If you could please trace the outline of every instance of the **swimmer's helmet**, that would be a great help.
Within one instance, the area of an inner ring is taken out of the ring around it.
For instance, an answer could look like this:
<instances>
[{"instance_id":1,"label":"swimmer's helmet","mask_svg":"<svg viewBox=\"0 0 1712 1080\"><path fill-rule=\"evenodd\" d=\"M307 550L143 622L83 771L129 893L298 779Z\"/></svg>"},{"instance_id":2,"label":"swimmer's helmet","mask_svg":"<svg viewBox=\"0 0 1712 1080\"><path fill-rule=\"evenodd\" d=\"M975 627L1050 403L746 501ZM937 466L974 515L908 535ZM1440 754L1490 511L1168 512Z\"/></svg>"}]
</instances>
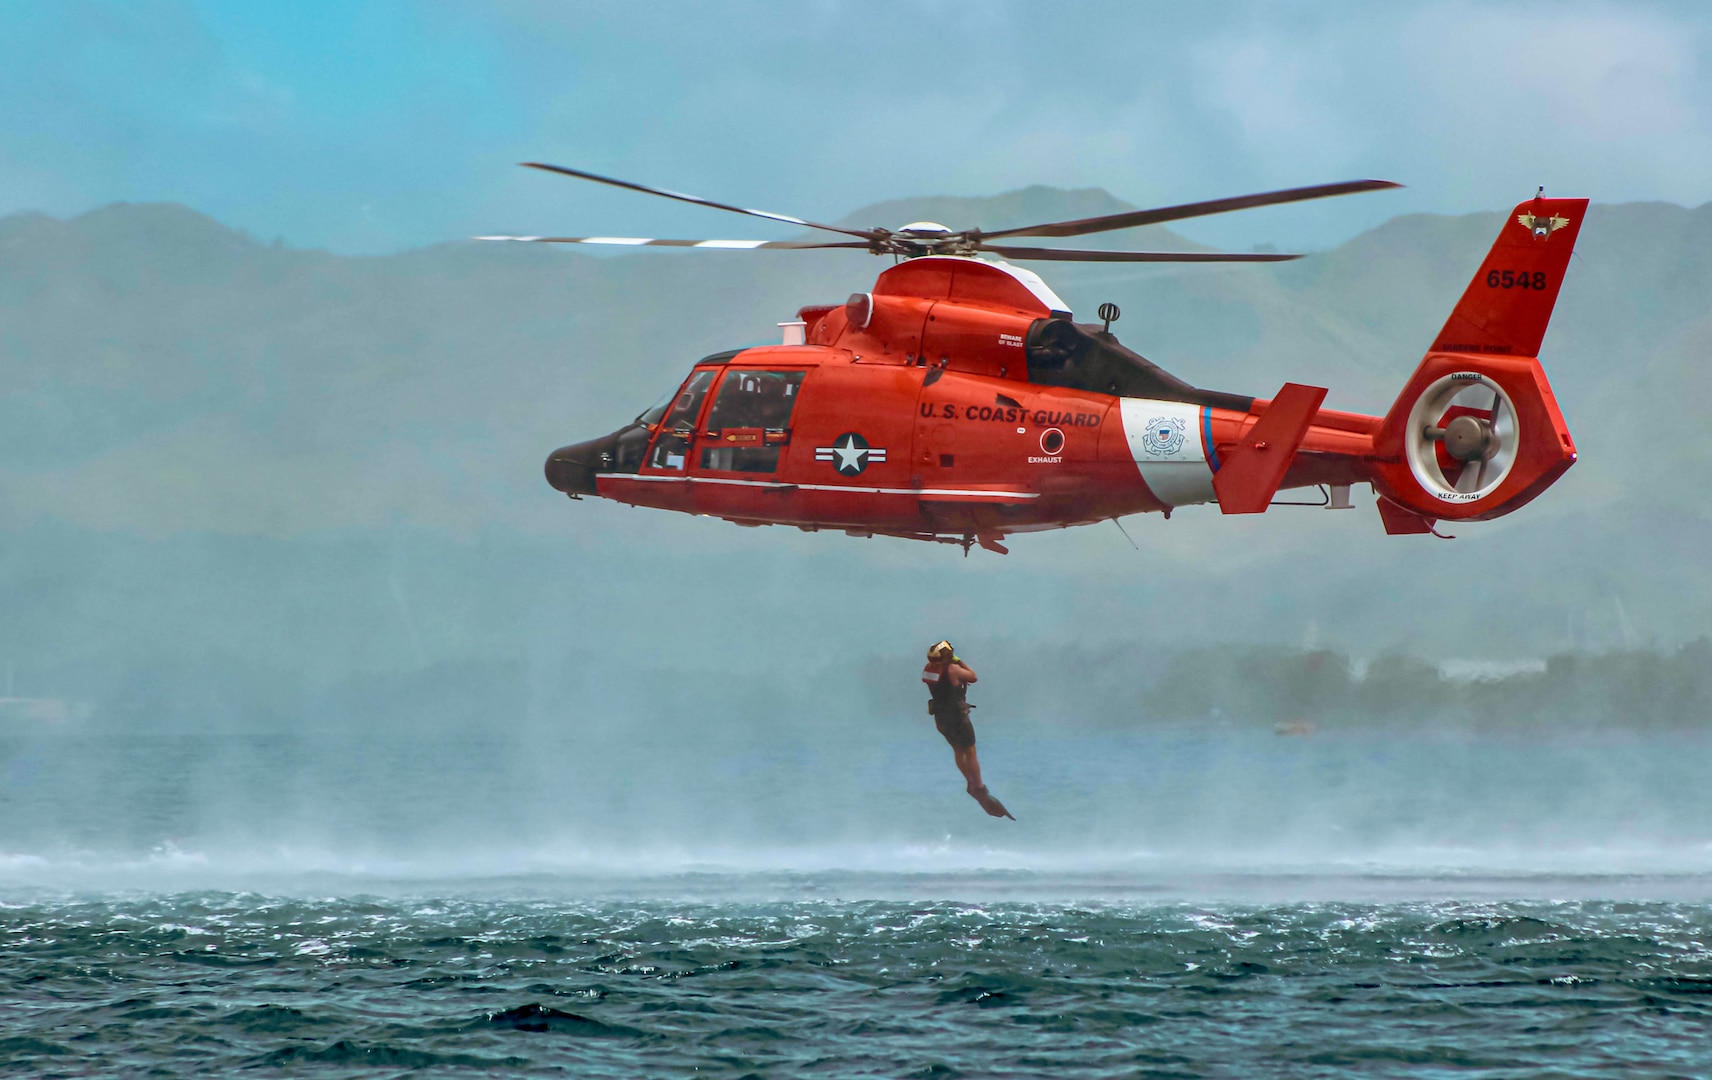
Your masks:
<instances>
[{"instance_id":1,"label":"swimmer's helmet","mask_svg":"<svg viewBox=\"0 0 1712 1080\"><path fill-rule=\"evenodd\" d=\"M930 647L927 656L930 661L943 662L954 659L954 649L949 641L941 640Z\"/></svg>"}]
</instances>

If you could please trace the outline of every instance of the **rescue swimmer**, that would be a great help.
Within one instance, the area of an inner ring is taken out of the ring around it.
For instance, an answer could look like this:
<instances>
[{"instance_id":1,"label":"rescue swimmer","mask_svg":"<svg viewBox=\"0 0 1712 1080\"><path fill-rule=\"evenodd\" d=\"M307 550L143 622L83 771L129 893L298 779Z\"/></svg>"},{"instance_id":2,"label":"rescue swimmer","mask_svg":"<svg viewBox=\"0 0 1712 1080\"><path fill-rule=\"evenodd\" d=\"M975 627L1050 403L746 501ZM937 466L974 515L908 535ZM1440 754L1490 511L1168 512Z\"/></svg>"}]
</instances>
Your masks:
<instances>
[{"instance_id":1,"label":"rescue swimmer","mask_svg":"<svg viewBox=\"0 0 1712 1080\"><path fill-rule=\"evenodd\" d=\"M942 639L929 648L921 678L930 690L929 713L934 716L937 729L953 749L956 765L966 779L968 792L989 816L1015 819L998 799L994 798L982 781L970 711L974 707L966 701L967 686L978 681L976 673L957 656L951 643Z\"/></svg>"}]
</instances>

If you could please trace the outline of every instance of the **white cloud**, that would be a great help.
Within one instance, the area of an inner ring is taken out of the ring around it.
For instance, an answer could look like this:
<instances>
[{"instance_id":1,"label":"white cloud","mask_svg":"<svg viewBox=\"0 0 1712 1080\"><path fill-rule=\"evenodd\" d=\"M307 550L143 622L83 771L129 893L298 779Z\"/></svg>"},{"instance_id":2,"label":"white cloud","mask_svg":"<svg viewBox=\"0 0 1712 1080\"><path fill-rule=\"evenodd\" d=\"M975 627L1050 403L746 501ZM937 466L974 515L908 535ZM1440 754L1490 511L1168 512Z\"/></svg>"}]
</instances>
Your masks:
<instances>
[{"instance_id":1,"label":"white cloud","mask_svg":"<svg viewBox=\"0 0 1712 1080\"><path fill-rule=\"evenodd\" d=\"M1425 9L1404 25L1408 38L1415 43L1418 75L1432 97L1465 117L1499 114L1554 125L1568 122L1597 137L1622 139L1679 131L1694 124L1697 111L1690 100L1697 90L1690 28L1651 13L1620 13L1611 9L1544 8L1501 10L1459 7Z\"/></svg>"},{"instance_id":2,"label":"white cloud","mask_svg":"<svg viewBox=\"0 0 1712 1080\"><path fill-rule=\"evenodd\" d=\"M1705 178L1712 166L1712 135L1706 124L1707 74L1700 59L1698 26L1655 11L1635 11L1601 5L1482 8L1460 5L1422 10L1404 24L1409 48L1402 58L1416 92L1406 121L1427 137L1450 177L1515 180L1525 173L1562 190L1572 185L1603 201L1663 197L1698 203L1709 196Z\"/></svg>"},{"instance_id":3,"label":"white cloud","mask_svg":"<svg viewBox=\"0 0 1712 1080\"><path fill-rule=\"evenodd\" d=\"M1264 33L1237 38L1219 37L1201 44L1193 52L1199 94L1205 103L1229 120L1242 152L1262 161L1287 162L1309 158L1329 169L1343 169L1352 157L1358 141L1351 129L1352 115L1339 105L1347 100L1340 75L1343 65L1339 59L1351 44L1322 37L1285 37Z\"/></svg>"},{"instance_id":4,"label":"white cloud","mask_svg":"<svg viewBox=\"0 0 1712 1080\"><path fill-rule=\"evenodd\" d=\"M1295 9L1261 9L1235 27L1192 44L1194 87L1203 127L1197 134L1211 174L1220 169L1296 182L1313 175L1378 175L1407 182L1410 191L1380 200L1345 200L1293 210L1283 226L1311 244L1315 228L1336 239L1369 214L1367 225L1404 210L1466 211L1504 206L1542 184L1561 194L1585 194L1604 202L1662 199L1695 205L1712 197L1712 126L1708 125L1712 88L1697 7L1528 2ZM1192 225L1190 234L1231 243L1247 220Z\"/></svg>"},{"instance_id":5,"label":"white cloud","mask_svg":"<svg viewBox=\"0 0 1712 1080\"><path fill-rule=\"evenodd\" d=\"M509 162L543 158L811 217L836 217L867 203L918 194L985 195L1032 184L1102 188L1142 206L1363 175L1403 180L1410 191L1207 219L1183 230L1218 246L1323 247L1406 210L1459 211L1507 206L1537 184L1606 201L1661 199L1696 204L1712 197L1711 92L1700 6L1621 7L1603 2L1181 5L1080 1L1043 21L1029 5L864 4L826 0L785 10L764 1L705 6L535 2L429 6L395 64L368 80L354 63L308 63L326 52L317 27L279 44L242 20L205 25L162 0L120 27L52 24L31 37L0 32L0 212L39 207L68 214L108 200L181 199L259 233L348 250L382 250L484 231L582 227L617 233L702 235L738 227L703 212L609 190L516 176ZM358 20L337 40L337 56L362 58L392 45ZM98 45L118 59L89 60Z\"/></svg>"}]
</instances>

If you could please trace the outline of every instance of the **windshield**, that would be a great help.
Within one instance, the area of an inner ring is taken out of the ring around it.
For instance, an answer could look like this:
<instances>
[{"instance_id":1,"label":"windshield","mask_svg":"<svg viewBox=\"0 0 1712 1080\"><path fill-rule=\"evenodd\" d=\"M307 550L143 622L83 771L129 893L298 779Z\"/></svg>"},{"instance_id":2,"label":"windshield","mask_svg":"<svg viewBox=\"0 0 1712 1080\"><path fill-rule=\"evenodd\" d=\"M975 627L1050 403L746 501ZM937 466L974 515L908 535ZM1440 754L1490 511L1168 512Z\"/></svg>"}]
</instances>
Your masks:
<instances>
[{"instance_id":1,"label":"windshield","mask_svg":"<svg viewBox=\"0 0 1712 1080\"><path fill-rule=\"evenodd\" d=\"M697 369L678 392L670 406L670 412L664 417L662 429L655 440L650 462L655 469L683 469L686 464L690 445L694 438L694 426L705 396L717 373L716 369Z\"/></svg>"},{"instance_id":2,"label":"windshield","mask_svg":"<svg viewBox=\"0 0 1712 1080\"><path fill-rule=\"evenodd\" d=\"M665 391L656 403L639 415L634 422L640 424L651 426L657 424L664 415L677 393L677 388L670 388Z\"/></svg>"}]
</instances>

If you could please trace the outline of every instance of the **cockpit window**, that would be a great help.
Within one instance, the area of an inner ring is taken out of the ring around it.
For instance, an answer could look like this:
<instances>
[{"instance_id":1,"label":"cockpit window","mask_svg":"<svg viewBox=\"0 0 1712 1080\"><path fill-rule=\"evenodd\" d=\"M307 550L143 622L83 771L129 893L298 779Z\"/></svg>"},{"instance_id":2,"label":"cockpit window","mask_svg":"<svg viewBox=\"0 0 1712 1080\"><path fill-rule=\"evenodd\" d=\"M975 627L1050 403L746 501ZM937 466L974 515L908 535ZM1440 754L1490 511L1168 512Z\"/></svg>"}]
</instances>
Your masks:
<instances>
[{"instance_id":1,"label":"cockpit window","mask_svg":"<svg viewBox=\"0 0 1712 1080\"><path fill-rule=\"evenodd\" d=\"M701 448L701 468L713 470L756 473L777 471L782 448L789 440L791 419L806 372L800 371L728 370L705 424L709 440Z\"/></svg>"},{"instance_id":2,"label":"cockpit window","mask_svg":"<svg viewBox=\"0 0 1712 1080\"><path fill-rule=\"evenodd\" d=\"M713 369L698 369L688 379L670 404L654 446L650 462L653 467L664 469L684 469L689 447L694 435L694 426L703 401L716 373Z\"/></svg>"},{"instance_id":3,"label":"cockpit window","mask_svg":"<svg viewBox=\"0 0 1712 1080\"><path fill-rule=\"evenodd\" d=\"M676 396L676 391L668 389L655 404L636 417L635 423L650 426L658 423L662 418Z\"/></svg>"},{"instance_id":4,"label":"cockpit window","mask_svg":"<svg viewBox=\"0 0 1712 1080\"><path fill-rule=\"evenodd\" d=\"M692 429L704 398L716 372L709 370L696 370L681 388L671 405L669 414L665 418L665 428L676 429Z\"/></svg>"},{"instance_id":5,"label":"cockpit window","mask_svg":"<svg viewBox=\"0 0 1712 1080\"><path fill-rule=\"evenodd\" d=\"M707 428L711 431L733 428L783 429L788 426L805 373L801 371L752 371L735 370L728 373L708 418Z\"/></svg>"}]
</instances>

